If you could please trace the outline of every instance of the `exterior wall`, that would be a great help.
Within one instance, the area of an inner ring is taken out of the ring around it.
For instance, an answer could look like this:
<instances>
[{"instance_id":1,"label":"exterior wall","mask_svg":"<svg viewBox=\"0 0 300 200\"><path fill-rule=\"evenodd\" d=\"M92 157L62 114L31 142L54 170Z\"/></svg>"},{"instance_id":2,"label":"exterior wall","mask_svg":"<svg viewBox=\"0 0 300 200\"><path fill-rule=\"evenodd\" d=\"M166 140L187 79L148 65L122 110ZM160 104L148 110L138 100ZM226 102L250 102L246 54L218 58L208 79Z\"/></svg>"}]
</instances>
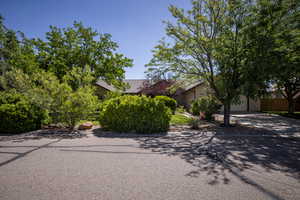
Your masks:
<instances>
[{"instance_id":1,"label":"exterior wall","mask_svg":"<svg viewBox=\"0 0 300 200\"><path fill-rule=\"evenodd\" d=\"M207 88L205 84L200 84L200 85L191 89L187 91L182 94L183 95L183 99L184 105L185 107L189 108L192 102L198 98L202 96L206 96L210 93L209 92L208 86Z\"/></svg>"},{"instance_id":2,"label":"exterior wall","mask_svg":"<svg viewBox=\"0 0 300 200\"><path fill-rule=\"evenodd\" d=\"M242 95L241 97L240 95L240 104L232 104L231 107L231 111L236 112L240 112L247 111L247 100L246 96ZM259 100L250 99L249 102L249 111L254 112L262 110L260 108L260 100L258 99ZM221 109L223 110L223 106Z\"/></svg>"},{"instance_id":3,"label":"exterior wall","mask_svg":"<svg viewBox=\"0 0 300 200\"><path fill-rule=\"evenodd\" d=\"M259 99L255 99L257 100L250 99L250 111L261 111L261 100Z\"/></svg>"},{"instance_id":4,"label":"exterior wall","mask_svg":"<svg viewBox=\"0 0 300 200\"><path fill-rule=\"evenodd\" d=\"M211 92L205 84L202 84L189 90L184 93L183 94L183 105L188 108L190 108L192 101L202 96L205 96L209 94ZM231 107L231 111L236 112L243 112L247 111L247 100L246 96L241 96L240 99L240 104L232 104ZM260 100L258 100L250 99L249 104L249 108L251 112L261 111L260 104ZM224 108L223 107L219 110L222 112Z\"/></svg>"}]
</instances>

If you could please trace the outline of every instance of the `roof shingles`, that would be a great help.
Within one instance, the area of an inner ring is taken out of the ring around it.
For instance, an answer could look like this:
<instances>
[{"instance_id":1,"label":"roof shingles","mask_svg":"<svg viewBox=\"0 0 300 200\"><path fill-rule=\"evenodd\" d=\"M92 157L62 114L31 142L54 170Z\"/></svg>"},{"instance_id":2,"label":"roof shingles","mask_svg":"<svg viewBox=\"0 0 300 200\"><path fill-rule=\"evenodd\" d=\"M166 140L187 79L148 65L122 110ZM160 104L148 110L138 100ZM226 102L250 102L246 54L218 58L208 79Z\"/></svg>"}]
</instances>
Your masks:
<instances>
[{"instance_id":1,"label":"roof shingles","mask_svg":"<svg viewBox=\"0 0 300 200\"><path fill-rule=\"evenodd\" d=\"M149 85L149 81L145 79L127 79L123 81L129 85L129 88L126 88L124 92L125 93L132 93L130 94L138 93L143 89ZM98 85L110 91L116 91L119 90L112 85L108 84L104 81L103 80L99 80L95 83Z\"/></svg>"}]
</instances>

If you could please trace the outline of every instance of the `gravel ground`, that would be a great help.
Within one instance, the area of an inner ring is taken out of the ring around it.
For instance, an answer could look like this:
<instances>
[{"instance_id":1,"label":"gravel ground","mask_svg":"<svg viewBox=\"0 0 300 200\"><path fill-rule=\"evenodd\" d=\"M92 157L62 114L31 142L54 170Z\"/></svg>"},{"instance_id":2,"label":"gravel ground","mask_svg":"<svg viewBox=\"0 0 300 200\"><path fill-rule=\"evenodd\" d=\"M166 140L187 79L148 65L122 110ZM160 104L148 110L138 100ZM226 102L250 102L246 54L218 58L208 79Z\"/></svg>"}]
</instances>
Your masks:
<instances>
[{"instance_id":1,"label":"gravel ground","mask_svg":"<svg viewBox=\"0 0 300 200\"><path fill-rule=\"evenodd\" d=\"M258 134L248 138L249 132L253 134L258 129L250 130L249 128L237 127L227 129L216 127L211 124L205 124L200 131L194 131L183 128L172 128L168 134L158 134L151 136L122 135L114 133L103 132L98 128L74 136L52 137L46 134L31 134L16 136L0 137L0 200L42 200L70 199L74 200L95 199L107 200L112 199L138 199L152 200L180 199L226 199L230 200L241 199L300 199L300 138L294 137L282 137L278 136L262 137Z\"/></svg>"}]
</instances>

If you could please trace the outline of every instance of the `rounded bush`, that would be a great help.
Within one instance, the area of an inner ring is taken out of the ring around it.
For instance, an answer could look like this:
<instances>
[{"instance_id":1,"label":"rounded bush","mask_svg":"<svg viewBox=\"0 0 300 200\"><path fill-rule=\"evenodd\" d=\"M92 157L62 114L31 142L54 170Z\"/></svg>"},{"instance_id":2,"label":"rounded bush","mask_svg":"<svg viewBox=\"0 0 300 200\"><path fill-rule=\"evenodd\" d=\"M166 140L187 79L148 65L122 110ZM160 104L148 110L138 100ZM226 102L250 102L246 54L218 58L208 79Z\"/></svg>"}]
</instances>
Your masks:
<instances>
[{"instance_id":1,"label":"rounded bush","mask_svg":"<svg viewBox=\"0 0 300 200\"><path fill-rule=\"evenodd\" d=\"M210 120L212 119L212 114L216 113L221 107L221 104L217 101L215 97L211 96L203 96L193 102L192 105L191 110L193 115L200 115L200 113L203 113L205 117L205 119Z\"/></svg>"},{"instance_id":2,"label":"rounded bush","mask_svg":"<svg viewBox=\"0 0 300 200\"><path fill-rule=\"evenodd\" d=\"M164 105L164 103L153 98L149 98L144 96L123 96L115 98L106 101L101 105L99 121L102 127L106 129L121 132L151 133L164 132L168 130L171 117L171 112L169 108Z\"/></svg>"},{"instance_id":3,"label":"rounded bush","mask_svg":"<svg viewBox=\"0 0 300 200\"><path fill-rule=\"evenodd\" d=\"M40 128L43 122L47 117L46 111L44 111L38 107L30 103L26 97L22 95L17 93L13 93L1 92L0 95L0 133L20 133L35 130Z\"/></svg>"},{"instance_id":4,"label":"rounded bush","mask_svg":"<svg viewBox=\"0 0 300 200\"><path fill-rule=\"evenodd\" d=\"M170 108L173 114L174 113L175 113L177 105L177 104L176 100L167 96L156 96L155 99L164 103L165 105L166 106Z\"/></svg>"}]
</instances>

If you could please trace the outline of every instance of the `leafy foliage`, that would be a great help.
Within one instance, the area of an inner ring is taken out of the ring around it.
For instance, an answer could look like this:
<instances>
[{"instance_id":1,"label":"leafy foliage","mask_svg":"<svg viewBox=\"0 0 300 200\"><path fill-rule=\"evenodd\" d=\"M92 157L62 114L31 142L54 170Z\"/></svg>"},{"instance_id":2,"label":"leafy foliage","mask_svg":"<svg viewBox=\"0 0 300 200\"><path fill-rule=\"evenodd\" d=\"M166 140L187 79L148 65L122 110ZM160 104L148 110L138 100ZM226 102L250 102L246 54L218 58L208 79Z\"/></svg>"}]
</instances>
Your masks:
<instances>
[{"instance_id":1,"label":"leafy foliage","mask_svg":"<svg viewBox=\"0 0 300 200\"><path fill-rule=\"evenodd\" d=\"M38 53L38 61L42 69L53 72L61 80L70 70L71 72L75 67L77 72L79 70L85 74L86 66L90 67L90 72L96 77L100 77L104 79L109 83L115 83L124 78L124 68L132 66L132 60L125 57L121 54L115 52L118 47L117 43L113 42L110 34L101 34L96 31L92 30L92 28L84 27L82 23L74 22L73 27L63 28L59 28L54 26L50 26L50 31L46 33L46 41L42 41L41 39L35 39L33 42Z\"/></svg>"},{"instance_id":2,"label":"leafy foliage","mask_svg":"<svg viewBox=\"0 0 300 200\"><path fill-rule=\"evenodd\" d=\"M205 97L201 97L193 102L192 105L191 110L193 114L198 116L201 114L199 113L204 113L205 117L205 119L210 120L212 119L212 114L216 113L221 107L220 103L217 101L215 97L211 96L203 96Z\"/></svg>"},{"instance_id":3,"label":"leafy foliage","mask_svg":"<svg viewBox=\"0 0 300 200\"><path fill-rule=\"evenodd\" d=\"M62 102L62 103L59 107L59 111L56 116L57 121L62 123L66 123L69 127L74 128L77 123L81 120L88 119L90 115L91 115L95 112L98 107L98 98L93 94L93 90L91 88L86 87L82 88L81 88L74 92L72 92L66 95L66 100Z\"/></svg>"},{"instance_id":4,"label":"leafy foliage","mask_svg":"<svg viewBox=\"0 0 300 200\"><path fill-rule=\"evenodd\" d=\"M61 83L53 73L40 70L40 72L35 75L30 76L26 74L20 70L13 70L6 73L3 79L0 79L0 85L8 91L11 90L15 90L21 93L33 104L43 110L47 110L51 115L51 123L64 123L73 128L79 120L85 119L90 113L95 111L97 107L98 98L94 95L94 91L92 87L88 86L81 87L76 90L72 90L72 88L65 82Z\"/></svg>"},{"instance_id":5,"label":"leafy foliage","mask_svg":"<svg viewBox=\"0 0 300 200\"><path fill-rule=\"evenodd\" d=\"M155 99L164 103L165 105L166 106L170 108L173 114L174 114L176 110L177 104L176 100L167 96L156 96Z\"/></svg>"},{"instance_id":6,"label":"leafy foliage","mask_svg":"<svg viewBox=\"0 0 300 200\"><path fill-rule=\"evenodd\" d=\"M2 17L0 17L0 90L4 90L3 94L14 90L21 94L32 107L51 113L51 123L63 123L73 128L79 120L87 119L92 111L93 113L97 108L98 100L95 93L93 84L98 77L120 88L124 86L121 81L124 77L125 72L124 69L132 65L132 60L117 52L118 45L111 40L111 35L98 33L90 28L84 27L81 23L75 22L72 27L64 28L59 28L54 26L50 26L50 31L46 33L46 41L38 38L32 39L27 39L23 33L11 30L4 26Z\"/></svg>"},{"instance_id":7,"label":"leafy foliage","mask_svg":"<svg viewBox=\"0 0 300 200\"><path fill-rule=\"evenodd\" d=\"M88 86L81 87L76 90L72 90L72 88L65 82L61 83L52 73L44 72L36 77L39 80L31 79L35 82L37 81L38 83L25 93L32 102L40 107L49 111L52 115L52 123L62 123L67 124L70 128L74 128L74 127L78 121L85 119L93 112L97 109L98 98L94 95L94 91L92 87Z\"/></svg>"},{"instance_id":8,"label":"leafy foliage","mask_svg":"<svg viewBox=\"0 0 300 200\"><path fill-rule=\"evenodd\" d=\"M35 130L40 128L42 124L46 122L48 118L47 112L44 110L31 103L25 96L18 93L14 91L9 93L7 92L0 92L0 132L5 133L18 133Z\"/></svg>"},{"instance_id":9,"label":"leafy foliage","mask_svg":"<svg viewBox=\"0 0 300 200\"><path fill-rule=\"evenodd\" d=\"M186 111L184 107L183 106L179 106L178 108L177 106L176 112L179 113L185 113Z\"/></svg>"},{"instance_id":10,"label":"leafy foliage","mask_svg":"<svg viewBox=\"0 0 300 200\"><path fill-rule=\"evenodd\" d=\"M31 87L32 89L33 80L32 82L31 76L23 72L23 70L15 68L12 68L12 69L1 76L0 77L0 88L7 91L13 89L14 89L19 92L22 93L29 90Z\"/></svg>"},{"instance_id":11,"label":"leafy foliage","mask_svg":"<svg viewBox=\"0 0 300 200\"><path fill-rule=\"evenodd\" d=\"M95 77L94 77L90 67L87 64L83 70L81 68L77 67L72 68L71 71L67 72L66 75L63 76L63 81L72 87L73 90L76 90L82 87L90 86L95 81Z\"/></svg>"},{"instance_id":12,"label":"leafy foliage","mask_svg":"<svg viewBox=\"0 0 300 200\"><path fill-rule=\"evenodd\" d=\"M122 132L150 133L164 132L168 130L171 114L170 109L164 105L164 103L153 98L149 98L144 96L123 96L115 98L106 101L102 104L99 119L101 126L107 129Z\"/></svg>"},{"instance_id":13,"label":"leafy foliage","mask_svg":"<svg viewBox=\"0 0 300 200\"><path fill-rule=\"evenodd\" d=\"M263 74L267 75L265 78L272 81L271 82L282 94L289 101L289 113L293 113L295 108L294 101L295 97L300 91L300 56L299 52L300 46L300 27L299 23L300 17L299 11L300 7L300 2L292 0L280 1L275 1L259 0L253 12L255 13L252 17L252 23L249 30L249 38L248 38L251 48L249 48L253 53L252 66L256 66L255 69L257 74ZM268 73L257 73L261 69Z\"/></svg>"},{"instance_id":14,"label":"leafy foliage","mask_svg":"<svg viewBox=\"0 0 300 200\"><path fill-rule=\"evenodd\" d=\"M29 40L25 38L24 34L20 32L16 32L12 30L7 28L3 23L3 19L0 15L0 71L0 75L5 74L5 72L9 71L12 67L16 67L25 71L29 73L33 71L37 67L36 58L33 49L33 47Z\"/></svg>"},{"instance_id":15,"label":"leafy foliage","mask_svg":"<svg viewBox=\"0 0 300 200\"><path fill-rule=\"evenodd\" d=\"M118 97L122 96L122 93L118 91L109 91L105 93L104 98L106 100L107 100Z\"/></svg>"}]
</instances>

